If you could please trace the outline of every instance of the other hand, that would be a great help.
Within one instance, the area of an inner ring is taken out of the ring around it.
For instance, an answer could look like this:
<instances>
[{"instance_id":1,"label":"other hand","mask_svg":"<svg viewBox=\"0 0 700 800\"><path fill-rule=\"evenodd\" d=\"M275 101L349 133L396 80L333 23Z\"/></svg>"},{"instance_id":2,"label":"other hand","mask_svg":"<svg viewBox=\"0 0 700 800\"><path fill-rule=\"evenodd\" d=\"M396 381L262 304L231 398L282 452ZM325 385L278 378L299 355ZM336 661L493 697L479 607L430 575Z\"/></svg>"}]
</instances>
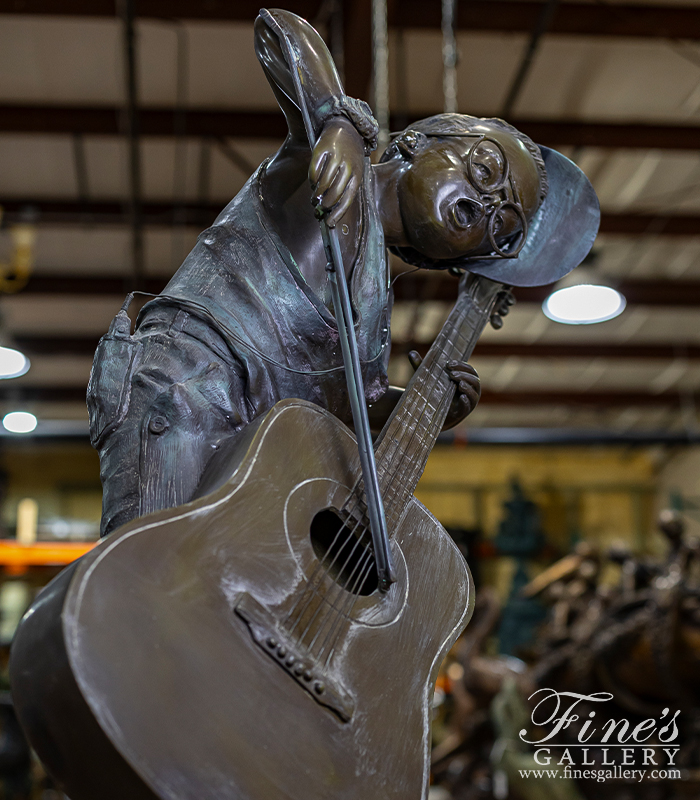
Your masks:
<instances>
[{"instance_id":1,"label":"other hand","mask_svg":"<svg viewBox=\"0 0 700 800\"><path fill-rule=\"evenodd\" d=\"M312 203L324 214L329 227L334 227L346 212L355 198L359 189L364 169L364 141L349 120L341 116L328 119L313 149L309 171L309 178L313 192Z\"/></svg>"},{"instance_id":2,"label":"other hand","mask_svg":"<svg viewBox=\"0 0 700 800\"><path fill-rule=\"evenodd\" d=\"M446 369L450 378L457 386L457 391L450 407L443 429L452 428L468 416L476 407L480 399L481 389L480 380L476 371L470 364L458 361L451 361L446 364ZM411 351L408 356L413 368L417 369L422 360L419 354L415 351Z\"/></svg>"}]
</instances>

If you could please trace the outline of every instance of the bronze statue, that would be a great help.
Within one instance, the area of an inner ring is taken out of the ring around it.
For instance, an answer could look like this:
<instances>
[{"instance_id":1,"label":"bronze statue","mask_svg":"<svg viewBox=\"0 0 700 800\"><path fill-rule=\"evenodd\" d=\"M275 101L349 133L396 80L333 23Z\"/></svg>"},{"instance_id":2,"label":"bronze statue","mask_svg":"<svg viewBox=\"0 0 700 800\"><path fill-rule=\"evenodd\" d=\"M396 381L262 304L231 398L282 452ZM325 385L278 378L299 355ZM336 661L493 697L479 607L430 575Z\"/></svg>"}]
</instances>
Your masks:
<instances>
[{"instance_id":1,"label":"bronze statue","mask_svg":"<svg viewBox=\"0 0 700 800\"><path fill-rule=\"evenodd\" d=\"M589 250L597 228L597 202L588 181L567 159L535 145L502 121L443 114L418 123L398 136L375 167L367 159L377 127L364 104L345 97L326 47L308 24L285 11L263 11L256 23L256 50L289 123L290 134L276 155L261 166L199 242L161 296L144 307L132 336L124 309L98 347L89 392L93 441L100 451L105 495L103 529L111 534L45 589L21 624L14 644L11 669L18 714L41 758L74 800L181 800L356 800L359 796L401 800L426 796L429 767L430 694L441 660L469 619L473 594L469 570L453 541L412 494L441 428L464 417L478 399L478 379L466 363L486 323L505 304L506 284L550 283L576 266ZM356 441L351 430L335 311L328 292L325 252L310 197L327 225L338 227L350 286L367 401L380 418L394 406L376 441L376 466L396 573L383 587ZM461 270L460 293L449 318L403 394L387 389L390 293L385 246L418 266ZM291 81L288 56L294 52L300 70ZM303 137L310 129L317 141L311 150Z\"/></svg>"},{"instance_id":2,"label":"bronze statue","mask_svg":"<svg viewBox=\"0 0 700 800\"><path fill-rule=\"evenodd\" d=\"M400 394L388 389L389 321L392 299L386 249L387 245L407 261L429 269L469 265L464 256L514 256L524 241L528 226L547 192L547 175L538 147L506 123L453 114L422 120L397 136L378 164L372 166L367 155L374 146L377 126L365 104L346 97L329 54L315 30L291 13L277 10L258 17L255 27L256 51L289 125L289 135L277 153L263 163L199 242L161 295L142 309L134 336L130 336L127 313L119 314L97 350L88 396L92 441L100 452L104 497L103 534L136 516L189 501L210 457L223 440L238 435L249 422L287 396L313 401L348 423L349 407L320 231L312 201L340 231L341 245L357 320L357 334L368 404L376 404L373 423L379 431ZM289 71L272 20L293 43L306 70L304 86L319 140L311 153ZM456 363L449 368L460 389L448 420L448 427L463 419L479 400L479 382L472 368Z\"/></svg>"}]
</instances>

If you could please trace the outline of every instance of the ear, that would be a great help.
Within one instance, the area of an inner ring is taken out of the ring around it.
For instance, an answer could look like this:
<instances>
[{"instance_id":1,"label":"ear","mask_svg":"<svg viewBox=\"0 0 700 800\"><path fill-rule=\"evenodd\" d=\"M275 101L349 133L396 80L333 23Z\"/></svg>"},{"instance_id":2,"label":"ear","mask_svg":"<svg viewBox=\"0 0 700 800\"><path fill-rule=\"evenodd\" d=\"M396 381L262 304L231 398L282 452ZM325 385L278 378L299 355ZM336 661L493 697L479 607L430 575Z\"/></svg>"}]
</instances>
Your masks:
<instances>
[{"instance_id":1,"label":"ear","mask_svg":"<svg viewBox=\"0 0 700 800\"><path fill-rule=\"evenodd\" d=\"M413 159L416 155L426 148L428 143L428 137L424 134L420 132L412 130L408 130L401 135L395 142L401 154L409 160Z\"/></svg>"}]
</instances>

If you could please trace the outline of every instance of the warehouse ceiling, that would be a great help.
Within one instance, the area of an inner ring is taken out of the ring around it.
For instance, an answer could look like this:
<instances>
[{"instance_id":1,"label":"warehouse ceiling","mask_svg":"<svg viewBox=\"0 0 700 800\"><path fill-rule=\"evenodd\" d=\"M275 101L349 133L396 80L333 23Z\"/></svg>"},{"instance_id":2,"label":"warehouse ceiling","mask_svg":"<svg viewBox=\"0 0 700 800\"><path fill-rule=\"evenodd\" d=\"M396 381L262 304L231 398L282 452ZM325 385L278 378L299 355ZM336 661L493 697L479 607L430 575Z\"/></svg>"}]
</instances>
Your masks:
<instances>
[{"instance_id":1,"label":"warehouse ceiling","mask_svg":"<svg viewBox=\"0 0 700 800\"><path fill-rule=\"evenodd\" d=\"M248 2L135 2L145 277L134 276L129 207L129 150L123 24L108 0L0 0L0 204L4 210L0 260L10 259L12 225L29 219L38 231L33 275L22 291L0 298L4 330L32 357L32 368L25 376L0 384L0 412L25 407L56 428L62 419L85 431L84 394L94 346L136 279L149 291L159 291L193 244L197 234L238 191L250 173L283 140L284 122L253 52L252 25L258 6ZM626 311L615 320L591 326L565 326L546 319L539 307L548 290L516 290L518 302L501 331L487 330L473 358L484 385L483 401L469 428L551 427L640 434L661 431L697 436L700 361L700 3L559 3L541 39L532 39L545 4L515 0L465 0L459 4L458 109L478 115L499 115L530 43L535 56L508 119L539 142L562 150L586 172L600 197L603 215L592 268L618 285L629 300ZM389 2L392 128L442 110L442 72L439 0ZM413 273L397 279L391 378L401 384L411 376L406 351L426 348L447 314L457 286L449 275ZM332 17L334 3L289 1L286 6L319 26L344 64L347 92L369 99L371 68L370 2L344 0L342 16Z\"/></svg>"}]
</instances>

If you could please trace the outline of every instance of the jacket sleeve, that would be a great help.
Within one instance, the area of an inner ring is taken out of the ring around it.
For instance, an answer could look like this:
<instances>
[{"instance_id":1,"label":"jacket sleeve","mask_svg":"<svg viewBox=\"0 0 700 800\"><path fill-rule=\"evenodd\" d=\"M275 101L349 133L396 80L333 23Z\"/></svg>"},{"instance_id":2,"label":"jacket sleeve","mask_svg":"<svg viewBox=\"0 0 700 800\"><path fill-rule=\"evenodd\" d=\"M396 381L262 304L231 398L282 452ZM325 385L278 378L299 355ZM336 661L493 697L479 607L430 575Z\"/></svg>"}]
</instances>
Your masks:
<instances>
[{"instance_id":1,"label":"jacket sleeve","mask_svg":"<svg viewBox=\"0 0 700 800\"><path fill-rule=\"evenodd\" d=\"M368 152L376 147L378 126L366 102L347 97L330 54L321 37L309 23L291 12L277 9L262 9L255 23L255 45L256 53L287 120L291 137L298 143L308 146L310 137L317 140L327 119L334 116L343 116L350 120L366 142Z\"/></svg>"}]
</instances>

